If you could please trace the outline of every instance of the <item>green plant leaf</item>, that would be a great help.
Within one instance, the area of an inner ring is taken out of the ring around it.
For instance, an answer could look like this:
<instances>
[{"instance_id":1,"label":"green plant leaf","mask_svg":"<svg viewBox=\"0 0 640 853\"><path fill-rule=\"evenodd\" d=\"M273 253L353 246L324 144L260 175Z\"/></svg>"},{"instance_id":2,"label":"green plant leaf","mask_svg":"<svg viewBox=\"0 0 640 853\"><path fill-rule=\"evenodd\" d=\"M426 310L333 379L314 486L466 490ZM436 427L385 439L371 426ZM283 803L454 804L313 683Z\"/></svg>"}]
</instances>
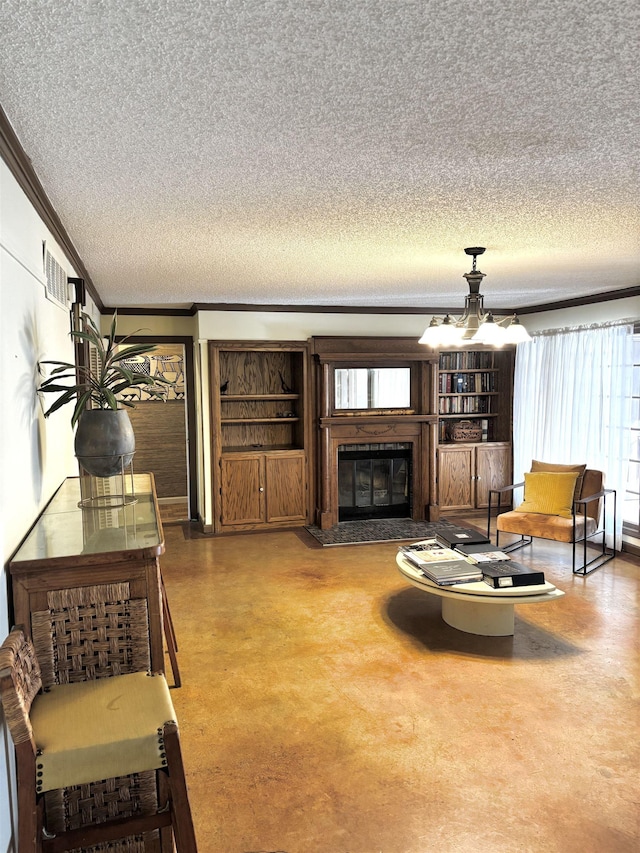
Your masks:
<instances>
[{"instance_id":1,"label":"green plant leaf","mask_svg":"<svg viewBox=\"0 0 640 853\"><path fill-rule=\"evenodd\" d=\"M110 388L104 387L102 389L102 394L107 407L113 410L117 410L118 406L118 402L114 394Z\"/></svg>"},{"instance_id":2,"label":"green plant leaf","mask_svg":"<svg viewBox=\"0 0 640 853\"><path fill-rule=\"evenodd\" d=\"M75 407L71 423L72 427L76 424L83 411L85 410L87 404L91 398L90 392L85 392L85 394L81 395L78 400Z\"/></svg>"},{"instance_id":3,"label":"green plant leaf","mask_svg":"<svg viewBox=\"0 0 640 853\"><path fill-rule=\"evenodd\" d=\"M176 383L159 375L153 376L146 370L141 373L132 369L123 362L154 352L157 348L156 344L136 343L123 346L126 341L140 332L139 330L116 341L117 333L117 311L113 315L108 336L104 335L88 313L82 312L82 328L71 332L72 339L86 342L95 349L99 366L93 371L90 365L78 367L73 363L50 360L39 362L38 369L42 372L43 364L52 367L51 373L40 385L38 391L61 394L45 413L45 417L68 403L75 402L72 423L74 425L90 401L99 408L116 410L121 405L134 408L134 401L117 400L116 394L120 394L128 388L143 386L149 396L164 399L166 387L173 387ZM69 380L70 384L62 384L64 380Z\"/></svg>"}]
</instances>

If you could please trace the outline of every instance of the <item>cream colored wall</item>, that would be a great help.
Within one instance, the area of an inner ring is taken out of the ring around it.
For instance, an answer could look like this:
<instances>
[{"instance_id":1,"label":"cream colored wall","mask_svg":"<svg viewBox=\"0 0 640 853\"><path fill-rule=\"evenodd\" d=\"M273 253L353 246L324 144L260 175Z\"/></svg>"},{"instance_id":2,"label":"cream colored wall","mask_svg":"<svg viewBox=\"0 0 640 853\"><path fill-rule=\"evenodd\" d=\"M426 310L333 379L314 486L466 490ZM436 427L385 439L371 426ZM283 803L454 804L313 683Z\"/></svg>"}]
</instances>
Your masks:
<instances>
[{"instance_id":1,"label":"cream colored wall","mask_svg":"<svg viewBox=\"0 0 640 853\"><path fill-rule=\"evenodd\" d=\"M136 315L118 314L117 325L118 334L125 335L131 335L138 334L144 336L179 336L184 337L195 336L196 324L196 317L186 316L178 316L174 317L161 315ZM101 329L105 334L109 331L112 318L111 314L101 316Z\"/></svg>"},{"instance_id":2,"label":"cream colored wall","mask_svg":"<svg viewBox=\"0 0 640 853\"><path fill-rule=\"evenodd\" d=\"M281 340L304 341L313 336L390 336L413 336L420 337L431 318L431 314L326 313L300 312L202 311L197 315L198 337L202 340Z\"/></svg>"}]
</instances>

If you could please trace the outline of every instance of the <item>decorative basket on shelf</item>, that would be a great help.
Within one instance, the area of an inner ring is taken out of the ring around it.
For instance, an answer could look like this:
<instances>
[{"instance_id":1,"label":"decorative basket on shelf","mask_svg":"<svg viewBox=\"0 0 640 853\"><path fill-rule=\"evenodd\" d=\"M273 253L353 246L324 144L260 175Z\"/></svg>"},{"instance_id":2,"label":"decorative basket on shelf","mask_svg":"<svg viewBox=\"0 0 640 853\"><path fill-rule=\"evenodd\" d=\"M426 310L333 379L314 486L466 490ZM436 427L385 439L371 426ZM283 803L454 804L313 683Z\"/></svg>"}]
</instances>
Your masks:
<instances>
[{"instance_id":1,"label":"decorative basket on shelf","mask_svg":"<svg viewBox=\"0 0 640 853\"><path fill-rule=\"evenodd\" d=\"M472 442L479 441L482 436L482 428L479 423L475 423L469 420L462 420L449 425L449 440L456 442Z\"/></svg>"}]
</instances>

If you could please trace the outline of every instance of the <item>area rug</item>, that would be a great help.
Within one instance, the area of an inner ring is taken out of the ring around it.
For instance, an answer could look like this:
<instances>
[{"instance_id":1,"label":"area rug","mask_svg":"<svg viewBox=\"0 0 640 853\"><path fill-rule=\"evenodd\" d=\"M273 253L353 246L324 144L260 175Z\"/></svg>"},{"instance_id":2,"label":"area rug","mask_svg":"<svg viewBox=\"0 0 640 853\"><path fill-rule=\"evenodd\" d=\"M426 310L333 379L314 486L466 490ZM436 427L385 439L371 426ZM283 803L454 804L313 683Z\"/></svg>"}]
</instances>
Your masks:
<instances>
[{"instance_id":1,"label":"area rug","mask_svg":"<svg viewBox=\"0 0 640 853\"><path fill-rule=\"evenodd\" d=\"M305 528L314 538L324 546L330 546L373 543L378 542L412 540L417 541L435 536L438 531L448 527L455 527L453 523L443 520L435 522L417 521L406 519L380 519L340 522L327 530L322 530L313 524Z\"/></svg>"}]
</instances>

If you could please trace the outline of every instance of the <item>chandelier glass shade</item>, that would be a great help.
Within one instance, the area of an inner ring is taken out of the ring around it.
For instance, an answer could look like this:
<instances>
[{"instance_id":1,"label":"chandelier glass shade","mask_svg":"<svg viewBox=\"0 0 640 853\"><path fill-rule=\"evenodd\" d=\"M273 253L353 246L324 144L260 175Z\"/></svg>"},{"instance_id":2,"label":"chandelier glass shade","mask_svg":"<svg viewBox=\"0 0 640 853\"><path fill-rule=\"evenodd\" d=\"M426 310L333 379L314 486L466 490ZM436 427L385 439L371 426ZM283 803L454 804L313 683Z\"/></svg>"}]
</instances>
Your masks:
<instances>
[{"instance_id":1,"label":"chandelier glass shade","mask_svg":"<svg viewBox=\"0 0 640 853\"><path fill-rule=\"evenodd\" d=\"M476 258L486 250L482 247L465 248L465 253L473 256L472 271L463 275L469 285L469 292L465 298L465 306L462 315L457 319L448 314L440 321L434 316L418 342L436 348L445 348L473 343L496 347L500 347L509 344L518 344L531 338L515 313L496 320L491 312L485 312L480 286L485 274L476 269Z\"/></svg>"}]
</instances>

